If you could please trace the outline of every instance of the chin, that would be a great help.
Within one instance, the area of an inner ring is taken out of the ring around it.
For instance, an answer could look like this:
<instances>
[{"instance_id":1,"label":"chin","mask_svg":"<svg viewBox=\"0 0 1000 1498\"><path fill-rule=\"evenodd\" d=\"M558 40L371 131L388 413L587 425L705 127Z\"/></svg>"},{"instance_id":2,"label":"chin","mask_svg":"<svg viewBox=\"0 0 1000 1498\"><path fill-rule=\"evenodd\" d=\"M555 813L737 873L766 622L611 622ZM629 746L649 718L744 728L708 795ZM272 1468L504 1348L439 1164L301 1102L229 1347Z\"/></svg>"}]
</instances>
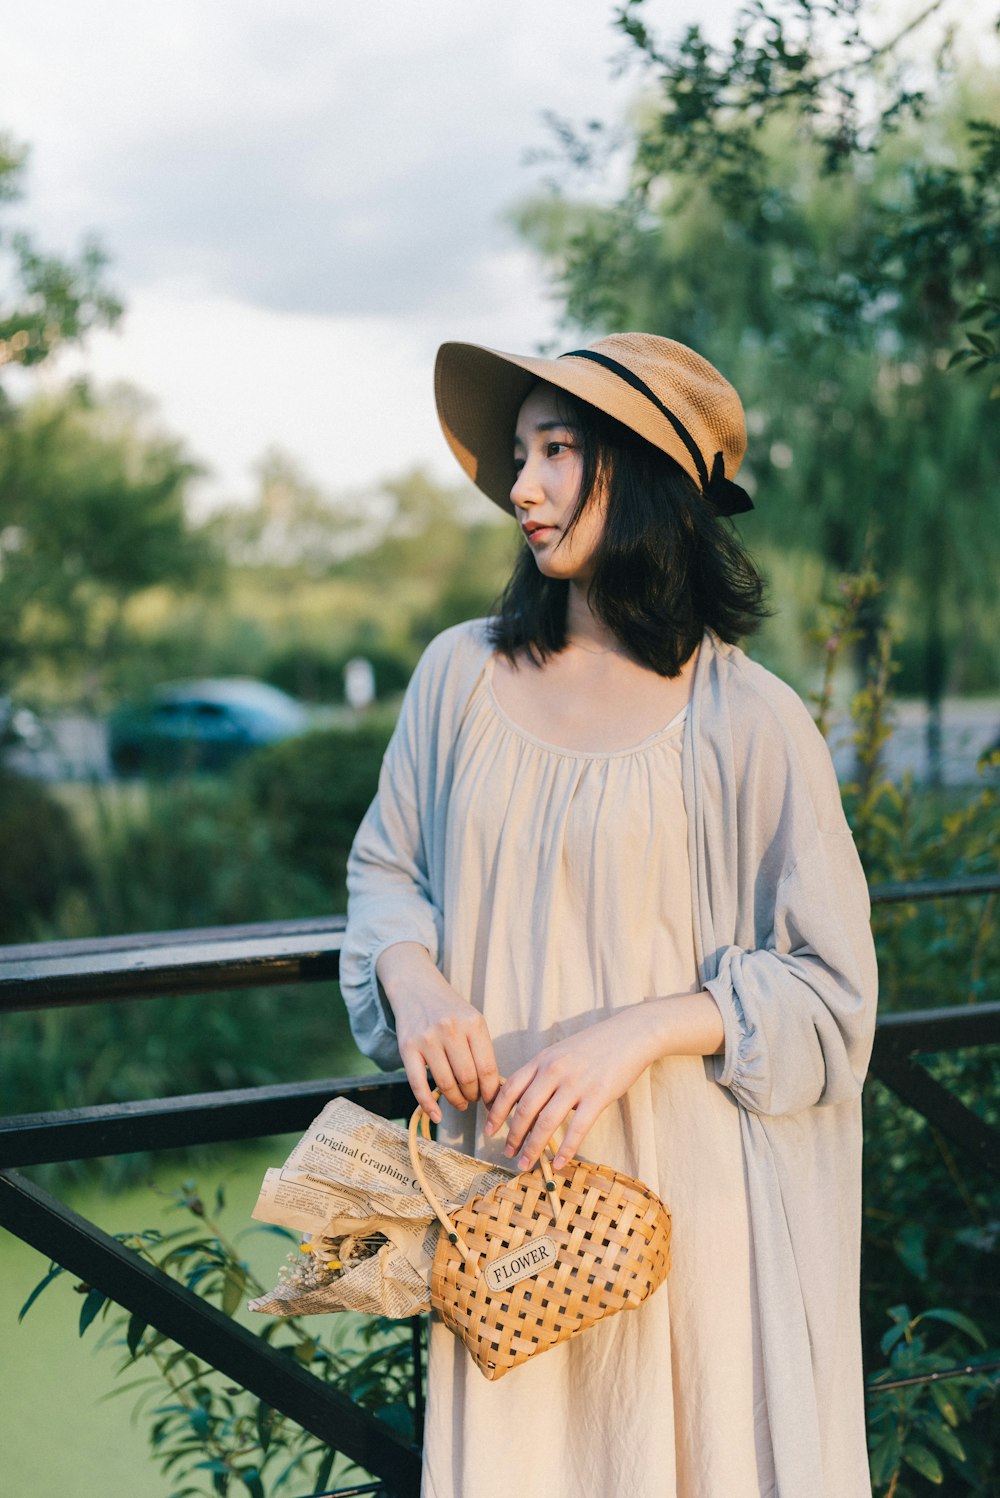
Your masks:
<instances>
[{"instance_id":1,"label":"chin","mask_svg":"<svg viewBox=\"0 0 1000 1498\"><path fill-rule=\"evenodd\" d=\"M591 578L590 572L585 574L571 568L552 567L540 565L539 570L543 575L552 579L578 583L582 586L590 582Z\"/></svg>"},{"instance_id":2,"label":"chin","mask_svg":"<svg viewBox=\"0 0 1000 1498\"><path fill-rule=\"evenodd\" d=\"M560 558L535 557L537 569L545 576L556 580L575 581L582 583L588 582L592 575L589 569Z\"/></svg>"}]
</instances>

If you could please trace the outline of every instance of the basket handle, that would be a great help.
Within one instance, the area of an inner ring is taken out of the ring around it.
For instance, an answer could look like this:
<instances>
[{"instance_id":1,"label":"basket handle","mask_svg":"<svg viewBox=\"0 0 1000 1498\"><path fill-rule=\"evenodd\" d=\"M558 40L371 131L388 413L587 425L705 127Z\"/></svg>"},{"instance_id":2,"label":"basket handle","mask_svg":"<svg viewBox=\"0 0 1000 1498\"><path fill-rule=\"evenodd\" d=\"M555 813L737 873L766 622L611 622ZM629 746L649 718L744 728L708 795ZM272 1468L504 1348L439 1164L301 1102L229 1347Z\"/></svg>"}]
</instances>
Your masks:
<instances>
[{"instance_id":1,"label":"basket handle","mask_svg":"<svg viewBox=\"0 0 1000 1498\"><path fill-rule=\"evenodd\" d=\"M425 1139L430 1139L430 1120L422 1106L418 1105L411 1116L408 1128L408 1143L411 1166L425 1196L435 1215L447 1234L450 1242L458 1247L463 1258L472 1268L476 1269L476 1257L468 1248L452 1219L445 1210L428 1180L419 1156L417 1141L418 1124ZM561 1205L553 1175L551 1154L546 1146L537 1164L555 1217ZM432 1095L434 1100L440 1096L436 1089Z\"/></svg>"}]
</instances>

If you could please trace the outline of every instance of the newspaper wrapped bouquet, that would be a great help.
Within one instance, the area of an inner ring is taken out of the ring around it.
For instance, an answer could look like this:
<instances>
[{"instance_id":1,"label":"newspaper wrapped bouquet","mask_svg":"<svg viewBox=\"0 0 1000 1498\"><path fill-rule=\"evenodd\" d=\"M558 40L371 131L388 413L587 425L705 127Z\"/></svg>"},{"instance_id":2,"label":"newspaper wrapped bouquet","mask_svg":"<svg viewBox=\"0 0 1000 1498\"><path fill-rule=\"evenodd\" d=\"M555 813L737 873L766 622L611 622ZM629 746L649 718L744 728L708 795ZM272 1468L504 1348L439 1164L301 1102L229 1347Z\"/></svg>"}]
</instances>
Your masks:
<instances>
[{"instance_id":1,"label":"newspaper wrapped bouquet","mask_svg":"<svg viewBox=\"0 0 1000 1498\"><path fill-rule=\"evenodd\" d=\"M280 1169L267 1170L253 1214L254 1219L302 1232L301 1250L290 1267L282 1268L278 1285L269 1293L249 1302L249 1309L272 1315L303 1315L352 1310L402 1319L430 1308L430 1275L440 1226L411 1169L406 1130L345 1099L335 1098L321 1111ZM425 1139L418 1146L426 1175L448 1211L455 1210L509 1178L513 1172Z\"/></svg>"}]
</instances>

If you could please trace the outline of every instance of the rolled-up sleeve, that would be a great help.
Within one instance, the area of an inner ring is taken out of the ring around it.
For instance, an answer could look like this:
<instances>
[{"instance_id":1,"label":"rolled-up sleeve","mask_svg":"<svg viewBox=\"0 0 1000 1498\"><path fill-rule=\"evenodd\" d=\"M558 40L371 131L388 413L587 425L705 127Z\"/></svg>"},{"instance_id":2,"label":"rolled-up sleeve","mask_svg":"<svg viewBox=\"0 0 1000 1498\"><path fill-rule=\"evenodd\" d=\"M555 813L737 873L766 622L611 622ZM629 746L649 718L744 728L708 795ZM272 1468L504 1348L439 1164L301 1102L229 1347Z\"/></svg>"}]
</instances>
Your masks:
<instances>
[{"instance_id":1,"label":"rolled-up sleeve","mask_svg":"<svg viewBox=\"0 0 1000 1498\"><path fill-rule=\"evenodd\" d=\"M778 885L768 934L754 950L731 946L720 952L717 973L705 983L722 1013L725 1035L723 1051L713 1059L717 1081L726 1086L743 1106L759 1114L780 1115L857 1098L864 1082L873 1043L877 995L877 973L866 882L851 835L848 831L823 833Z\"/></svg>"}]
</instances>

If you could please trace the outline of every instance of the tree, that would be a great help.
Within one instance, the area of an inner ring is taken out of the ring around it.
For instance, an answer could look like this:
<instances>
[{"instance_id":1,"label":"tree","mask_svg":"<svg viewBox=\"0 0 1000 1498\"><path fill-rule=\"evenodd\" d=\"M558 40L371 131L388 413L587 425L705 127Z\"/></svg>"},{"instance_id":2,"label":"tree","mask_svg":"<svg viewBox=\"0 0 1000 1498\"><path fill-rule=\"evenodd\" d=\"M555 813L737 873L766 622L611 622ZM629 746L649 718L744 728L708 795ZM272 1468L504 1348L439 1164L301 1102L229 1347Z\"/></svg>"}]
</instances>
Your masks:
<instances>
[{"instance_id":1,"label":"tree","mask_svg":"<svg viewBox=\"0 0 1000 1498\"><path fill-rule=\"evenodd\" d=\"M95 239L86 241L77 260L63 260L38 250L29 234L22 232L9 234L0 229L0 253L8 263L0 283L9 286L9 301L0 303L0 367L14 365L33 367L48 359L62 344L79 342L92 327L113 325L122 312L120 301L102 284L107 257ZM0 206L20 199L27 156L26 149L4 133L0 133ZM0 385L0 417L6 399Z\"/></svg>"},{"instance_id":2,"label":"tree","mask_svg":"<svg viewBox=\"0 0 1000 1498\"><path fill-rule=\"evenodd\" d=\"M206 529L229 562L236 567L298 570L311 577L325 576L333 564L365 544L372 521L370 501L364 496L327 496L309 479L295 459L277 447L268 448L256 466L257 492L250 504L232 504L215 514Z\"/></svg>"},{"instance_id":3,"label":"tree","mask_svg":"<svg viewBox=\"0 0 1000 1498\"><path fill-rule=\"evenodd\" d=\"M908 58L905 48L942 2L880 44L870 39L870 6L753 0L737 16L731 42L717 49L693 26L675 44L664 44L646 27L642 0L627 0L615 19L644 86L627 127L555 123L561 172L543 199L523 207L518 222L552 266L569 325L589 331L635 325L691 342L728 373L745 396L751 431L747 478L762 492L755 530L814 549L838 569L856 567L867 545L897 592L918 597L925 693L935 707L986 602L993 607L991 576L1000 538L1000 501L994 480L1000 449L989 385L956 375L956 361L977 374L999 359L991 329L1000 323L996 252L1000 244L1000 126L994 123L1000 92L994 78L958 71L948 36L928 60ZM974 344L961 349L963 314Z\"/></svg>"},{"instance_id":4,"label":"tree","mask_svg":"<svg viewBox=\"0 0 1000 1498\"><path fill-rule=\"evenodd\" d=\"M0 384L0 690L41 664L64 667L87 658L92 676L117 650L123 633L125 604L135 592L162 581L187 581L206 564L207 550L186 526L185 489L198 468L176 440L155 430L145 398L124 388L98 400L83 382L59 393L16 403ZM37 368L65 344L79 343L91 328L113 325L122 311L119 301L103 284L106 257L95 241L87 242L76 260L63 260L41 252L27 233L0 234L7 299L0 304L0 367ZM20 197L27 153L7 136L0 136L0 206Z\"/></svg>"},{"instance_id":5,"label":"tree","mask_svg":"<svg viewBox=\"0 0 1000 1498\"><path fill-rule=\"evenodd\" d=\"M11 682L42 663L64 669L85 662L94 681L123 644L126 603L135 593L164 581L187 585L205 574L209 556L202 538L186 526L185 491L197 468L177 440L155 431L145 399L125 387L99 400L82 384L10 409L14 416L0 426L0 504L4 518L0 541L0 680Z\"/></svg>"}]
</instances>

